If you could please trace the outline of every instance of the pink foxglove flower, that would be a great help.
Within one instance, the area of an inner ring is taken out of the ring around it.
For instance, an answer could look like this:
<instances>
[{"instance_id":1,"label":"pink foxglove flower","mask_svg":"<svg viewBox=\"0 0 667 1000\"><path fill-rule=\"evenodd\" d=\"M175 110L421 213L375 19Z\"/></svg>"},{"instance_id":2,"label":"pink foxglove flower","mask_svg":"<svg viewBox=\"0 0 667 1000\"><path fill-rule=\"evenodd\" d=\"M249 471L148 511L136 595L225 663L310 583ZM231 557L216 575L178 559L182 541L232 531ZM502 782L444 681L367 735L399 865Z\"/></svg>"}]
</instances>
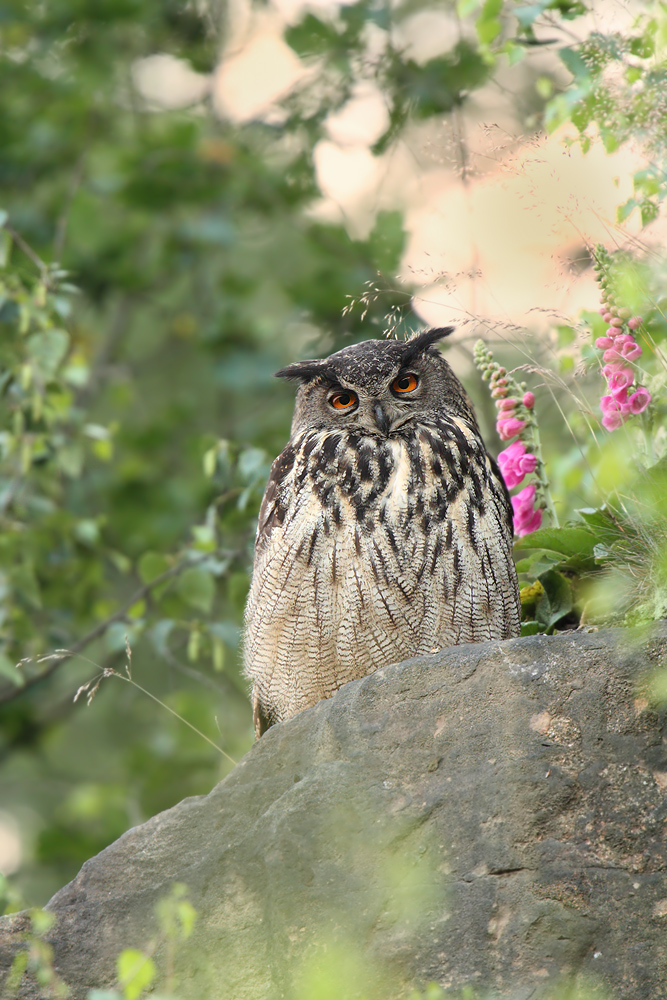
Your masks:
<instances>
[{"instance_id":1,"label":"pink foxglove flower","mask_svg":"<svg viewBox=\"0 0 667 1000\"><path fill-rule=\"evenodd\" d=\"M647 408L651 401L651 395L646 388L641 387L629 397L627 402L628 402L630 409L633 414L638 414L642 412Z\"/></svg>"},{"instance_id":2,"label":"pink foxglove flower","mask_svg":"<svg viewBox=\"0 0 667 1000\"><path fill-rule=\"evenodd\" d=\"M633 360L642 354L642 348L632 340L629 343L627 342L622 345L621 350L621 356L625 361Z\"/></svg>"},{"instance_id":3,"label":"pink foxglove flower","mask_svg":"<svg viewBox=\"0 0 667 1000\"><path fill-rule=\"evenodd\" d=\"M501 440L505 441L519 434L525 428L525 421L519 419L514 417L508 419L501 417L496 424L496 429Z\"/></svg>"},{"instance_id":4,"label":"pink foxglove flower","mask_svg":"<svg viewBox=\"0 0 667 1000\"><path fill-rule=\"evenodd\" d=\"M537 457L527 452L526 445L519 441L516 441L498 455L498 463L507 487L511 489L522 481L526 475L534 472L537 464Z\"/></svg>"},{"instance_id":5,"label":"pink foxglove flower","mask_svg":"<svg viewBox=\"0 0 667 1000\"><path fill-rule=\"evenodd\" d=\"M627 392L634 382L634 374L631 369L626 368L612 373L608 380L609 388L615 399L624 402L626 397Z\"/></svg>"},{"instance_id":6,"label":"pink foxglove flower","mask_svg":"<svg viewBox=\"0 0 667 1000\"><path fill-rule=\"evenodd\" d=\"M608 394L601 397L602 425L608 432L618 429L633 415L642 413L651 403L651 395L645 387L635 385L636 372L629 363L637 360L643 353L642 347L635 340L635 331L642 325L642 317L633 315L631 309L620 304L618 291L614 292L610 272L611 255L599 244L595 254L596 259L595 268L601 287L601 305L599 313L608 325L604 336L596 338L595 345L602 353L602 372L608 384Z\"/></svg>"},{"instance_id":7,"label":"pink foxglove flower","mask_svg":"<svg viewBox=\"0 0 667 1000\"><path fill-rule=\"evenodd\" d=\"M549 494L549 486L544 465L541 457L539 433L535 412L535 396L524 383L520 383L509 373L494 361L492 354L480 340L474 347L475 363L482 373L483 380L489 382L489 386L497 411L496 429L502 441L511 442L498 456L498 462L503 479L508 489L513 489L523 482L526 476L531 475L537 480L512 499L515 531L520 535L533 531L541 525L545 508L557 526L557 518ZM623 367L623 363L619 361L619 367Z\"/></svg>"},{"instance_id":8,"label":"pink foxglove flower","mask_svg":"<svg viewBox=\"0 0 667 1000\"><path fill-rule=\"evenodd\" d=\"M536 486L534 483L527 486L511 499L514 513L514 526L517 536L523 536L538 529L542 522L542 509L534 510L534 503Z\"/></svg>"},{"instance_id":9,"label":"pink foxglove flower","mask_svg":"<svg viewBox=\"0 0 667 1000\"><path fill-rule=\"evenodd\" d=\"M618 362L612 363L604 365L602 369L602 373L605 378L609 379L613 373L618 371L627 370L627 367L622 360Z\"/></svg>"},{"instance_id":10,"label":"pink foxglove flower","mask_svg":"<svg viewBox=\"0 0 667 1000\"><path fill-rule=\"evenodd\" d=\"M624 344L633 344L637 346L632 335L628 334L620 334L615 336L613 342L615 347L620 350Z\"/></svg>"},{"instance_id":11,"label":"pink foxglove flower","mask_svg":"<svg viewBox=\"0 0 667 1000\"><path fill-rule=\"evenodd\" d=\"M602 424L607 430L611 431L617 429L624 423L629 406L626 402L615 398L611 394L601 397L600 404L603 413Z\"/></svg>"},{"instance_id":12,"label":"pink foxglove flower","mask_svg":"<svg viewBox=\"0 0 667 1000\"><path fill-rule=\"evenodd\" d=\"M619 409L619 411L609 412L604 415L601 422L603 427L607 430L610 431L616 430L622 426L624 422L624 417Z\"/></svg>"}]
</instances>

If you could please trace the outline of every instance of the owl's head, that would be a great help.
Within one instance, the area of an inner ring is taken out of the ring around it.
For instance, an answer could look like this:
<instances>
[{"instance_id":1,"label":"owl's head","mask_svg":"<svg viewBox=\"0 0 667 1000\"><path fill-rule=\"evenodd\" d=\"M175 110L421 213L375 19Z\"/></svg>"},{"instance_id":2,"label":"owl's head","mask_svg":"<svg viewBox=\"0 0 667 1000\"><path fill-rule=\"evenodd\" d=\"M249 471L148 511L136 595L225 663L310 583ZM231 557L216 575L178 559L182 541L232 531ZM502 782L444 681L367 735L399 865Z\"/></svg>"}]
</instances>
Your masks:
<instances>
[{"instance_id":1,"label":"owl's head","mask_svg":"<svg viewBox=\"0 0 667 1000\"><path fill-rule=\"evenodd\" d=\"M458 417L477 428L473 409L465 390L447 362L433 345L451 333L452 327L425 331L404 342L389 340L370 340L347 347L325 359L296 362L278 371L276 377L300 380L292 426L292 435L309 428L328 428L353 429L376 436L387 437L412 423L431 422L445 416Z\"/></svg>"}]
</instances>

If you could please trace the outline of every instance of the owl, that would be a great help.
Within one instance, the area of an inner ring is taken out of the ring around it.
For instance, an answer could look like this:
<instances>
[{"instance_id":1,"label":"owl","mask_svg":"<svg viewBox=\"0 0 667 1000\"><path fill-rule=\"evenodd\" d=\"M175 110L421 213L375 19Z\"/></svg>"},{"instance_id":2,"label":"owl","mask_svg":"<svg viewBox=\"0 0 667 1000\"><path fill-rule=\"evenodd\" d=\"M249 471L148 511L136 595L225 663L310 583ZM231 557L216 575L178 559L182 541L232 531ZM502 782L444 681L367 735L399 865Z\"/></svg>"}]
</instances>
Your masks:
<instances>
[{"instance_id":1,"label":"owl","mask_svg":"<svg viewBox=\"0 0 667 1000\"><path fill-rule=\"evenodd\" d=\"M252 581L245 616L244 669L251 682L256 737L270 726L332 695L344 684L391 663L456 644L517 636L520 630L519 588L512 553L512 508L497 465L485 448L469 397L451 368L434 345L453 328L425 331L406 341L371 340L350 346L324 359L295 362L275 374L299 382L290 440L273 464L259 515Z\"/></svg>"}]
</instances>

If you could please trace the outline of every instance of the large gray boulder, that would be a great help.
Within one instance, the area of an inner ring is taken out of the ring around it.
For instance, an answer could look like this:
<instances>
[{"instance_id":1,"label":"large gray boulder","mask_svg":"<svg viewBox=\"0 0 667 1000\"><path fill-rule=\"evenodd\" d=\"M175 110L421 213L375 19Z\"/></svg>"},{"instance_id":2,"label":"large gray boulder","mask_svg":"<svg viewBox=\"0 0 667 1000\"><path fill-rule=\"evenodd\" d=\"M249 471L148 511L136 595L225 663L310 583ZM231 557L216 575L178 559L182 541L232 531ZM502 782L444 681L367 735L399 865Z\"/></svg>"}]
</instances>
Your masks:
<instances>
[{"instance_id":1,"label":"large gray boulder","mask_svg":"<svg viewBox=\"0 0 667 1000\"><path fill-rule=\"evenodd\" d=\"M175 994L183 1000L317 1000L359 997L374 1000L408 997L433 981L454 997L467 985L475 997L528 998L548 997L563 978L588 985L588 996L654 1000L667 996L667 752L664 716L652 708L644 694L647 675L667 668L667 625L645 632L614 630L534 637L458 647L393 666L344 687L335 697L269 730L228 777L206 797L189 799L129 832L95 858L47 904L58 920L52 935L56 967L77 1000L93 987L113 984L115 957L126 946L140 947L155 938L154 906L174 882L186 883L199 916L193 934L175 954ZM0 945L0 967L7 968L26 918L6 918ZM26 982L20 995L38 998L40 989Z\"/></svg>"}]
</instances>

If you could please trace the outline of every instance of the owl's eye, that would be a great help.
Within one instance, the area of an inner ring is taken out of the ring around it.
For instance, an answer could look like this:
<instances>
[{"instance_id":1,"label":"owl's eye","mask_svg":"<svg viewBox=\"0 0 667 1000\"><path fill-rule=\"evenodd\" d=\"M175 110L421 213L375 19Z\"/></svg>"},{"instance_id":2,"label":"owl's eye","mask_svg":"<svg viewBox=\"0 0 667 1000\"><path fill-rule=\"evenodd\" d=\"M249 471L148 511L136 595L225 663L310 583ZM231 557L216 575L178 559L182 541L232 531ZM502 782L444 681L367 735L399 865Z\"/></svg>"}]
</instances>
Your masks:
<instances>
[{"instance_id":1,"label":"owl's eye","mask_svg":"<svg viewBox=\"0 0 667 1000\"><path fill-rule=\"evenodd\" d=\"M408 393L413 391L417 386L419 381L417 376L412 373L407 373L397 378L392 385L392 390L397 393Z\"/></svg>"},{"instance_id":2,"label":"owl's eye","mask_svg":"<svg viewBox=\"0 0 667 1000\"><path fill-rule=\"evenodd\" d=\"M358 401L358 397L354 392L348 391L341 391L335 393L329 398L329 402L332 407L339 410L347 410L353 408Z\"/></svg>"}]
</instances>

